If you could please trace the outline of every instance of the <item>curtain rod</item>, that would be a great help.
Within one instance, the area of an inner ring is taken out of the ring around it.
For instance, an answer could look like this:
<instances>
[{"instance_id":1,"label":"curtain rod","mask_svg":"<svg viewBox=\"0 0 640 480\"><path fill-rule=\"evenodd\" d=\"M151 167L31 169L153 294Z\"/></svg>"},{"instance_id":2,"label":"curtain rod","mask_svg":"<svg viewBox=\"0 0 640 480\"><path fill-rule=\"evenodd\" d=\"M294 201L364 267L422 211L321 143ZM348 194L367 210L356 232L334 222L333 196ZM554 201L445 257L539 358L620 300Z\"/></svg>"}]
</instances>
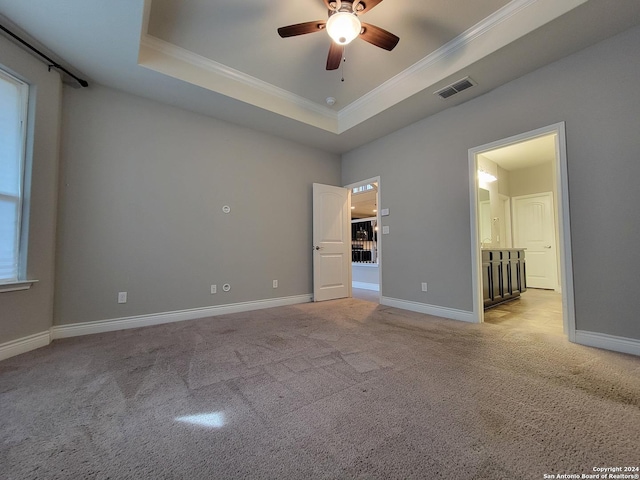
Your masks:
<instances>
[{"instance_id":1,"label":"curtain rod","mask_svg":"<svg viewBox=\"0 0 640 480\"><path fill-rule=\"evenodd\" d=\"M88 83L85 79L80 78L72 73L64 67L36 48L32 45L15 34L2 25L0 23L0 29L3 31L15 40L33 52L47 61L49 69L54 68L63 72L75 80L82 87L88 87Z\"/></svg>"}]
</instances>

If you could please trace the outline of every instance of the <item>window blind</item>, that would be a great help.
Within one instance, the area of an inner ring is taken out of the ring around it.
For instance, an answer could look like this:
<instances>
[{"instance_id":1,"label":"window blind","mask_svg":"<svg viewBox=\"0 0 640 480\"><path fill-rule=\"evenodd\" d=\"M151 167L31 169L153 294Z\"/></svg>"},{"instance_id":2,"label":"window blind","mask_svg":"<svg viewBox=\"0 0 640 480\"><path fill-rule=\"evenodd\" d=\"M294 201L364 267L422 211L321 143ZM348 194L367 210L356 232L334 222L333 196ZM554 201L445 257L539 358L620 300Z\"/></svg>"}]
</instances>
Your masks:
<instances>
[{"instance_id":1,"label":"window blind","mask_svg":"<svg viewBox=\"0 0 640 480\"><path fill-rule=\"evenodd\" d=\"M27 87L24 83L0 70L0 282L4 283L21 280L20 251L20 242L23 192L25 123L27 95L26 91Z\"/></svg>"}]
</instances>

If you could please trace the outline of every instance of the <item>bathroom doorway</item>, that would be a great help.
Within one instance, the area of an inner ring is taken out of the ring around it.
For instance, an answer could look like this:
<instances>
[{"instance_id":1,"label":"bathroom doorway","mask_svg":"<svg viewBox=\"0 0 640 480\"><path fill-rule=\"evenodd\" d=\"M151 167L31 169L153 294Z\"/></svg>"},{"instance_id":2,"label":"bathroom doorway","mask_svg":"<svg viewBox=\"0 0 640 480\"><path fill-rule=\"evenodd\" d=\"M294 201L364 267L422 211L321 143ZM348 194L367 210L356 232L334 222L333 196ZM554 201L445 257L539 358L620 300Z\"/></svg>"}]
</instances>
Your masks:
<instances>
[{"instance_id":1,"label":"bathroom doorway","mask_svg":"<svg viewBox=\"0 0 640 480\"><path fill-rule=\"evenodd\" d=\"M572 342L575 336L575 320L570 245L564 124L560 123L488 144L469 150L474 309L475 321L516 326L567 335ZM522 275L522 285L512 291L511 278L515 278Z\"/></svg>"}]
</instances>

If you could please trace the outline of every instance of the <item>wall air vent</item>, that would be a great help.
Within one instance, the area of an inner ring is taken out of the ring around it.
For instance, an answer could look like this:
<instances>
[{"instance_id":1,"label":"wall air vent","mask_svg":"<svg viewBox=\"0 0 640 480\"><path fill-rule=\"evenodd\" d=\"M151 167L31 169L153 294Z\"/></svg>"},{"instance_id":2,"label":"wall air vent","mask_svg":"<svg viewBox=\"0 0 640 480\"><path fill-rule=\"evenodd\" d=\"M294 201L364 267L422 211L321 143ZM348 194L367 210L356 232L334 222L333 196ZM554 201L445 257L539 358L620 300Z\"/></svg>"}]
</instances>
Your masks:
<instances>
[{"instance_id":1,"label":"wall air vent","mask_svg":"<svg viewBox=\"0 0 640 480\"><path fill-rule=\"evenodd\" d=\"M455 82L433 93L439 96L443 99L446 99L477 84L469 77L464 78Z\"/></svg>"}]
</instances>

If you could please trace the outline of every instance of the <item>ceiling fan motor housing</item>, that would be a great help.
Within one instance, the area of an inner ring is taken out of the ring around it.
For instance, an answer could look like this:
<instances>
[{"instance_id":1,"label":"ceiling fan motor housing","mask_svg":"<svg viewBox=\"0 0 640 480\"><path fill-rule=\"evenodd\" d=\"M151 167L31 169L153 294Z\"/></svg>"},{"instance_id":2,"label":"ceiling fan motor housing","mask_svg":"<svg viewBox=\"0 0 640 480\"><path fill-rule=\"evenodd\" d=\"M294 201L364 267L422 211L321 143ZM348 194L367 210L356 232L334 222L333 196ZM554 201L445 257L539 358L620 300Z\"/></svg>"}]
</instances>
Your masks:
<instances>
[{"instance_id":1,"label":"ceiling fan motor housing","mask_svg":"<svg viewBox=\"0 0 640 480\"><path fill-rule=\"evenodd\" d=\"M329 5L330 9L330 15L334 13L341 12L353 13L357 14L362 11L365 7L360 0L354 2L350 1L330 1L328 5Z\"/></svg>"}]
</instances>

